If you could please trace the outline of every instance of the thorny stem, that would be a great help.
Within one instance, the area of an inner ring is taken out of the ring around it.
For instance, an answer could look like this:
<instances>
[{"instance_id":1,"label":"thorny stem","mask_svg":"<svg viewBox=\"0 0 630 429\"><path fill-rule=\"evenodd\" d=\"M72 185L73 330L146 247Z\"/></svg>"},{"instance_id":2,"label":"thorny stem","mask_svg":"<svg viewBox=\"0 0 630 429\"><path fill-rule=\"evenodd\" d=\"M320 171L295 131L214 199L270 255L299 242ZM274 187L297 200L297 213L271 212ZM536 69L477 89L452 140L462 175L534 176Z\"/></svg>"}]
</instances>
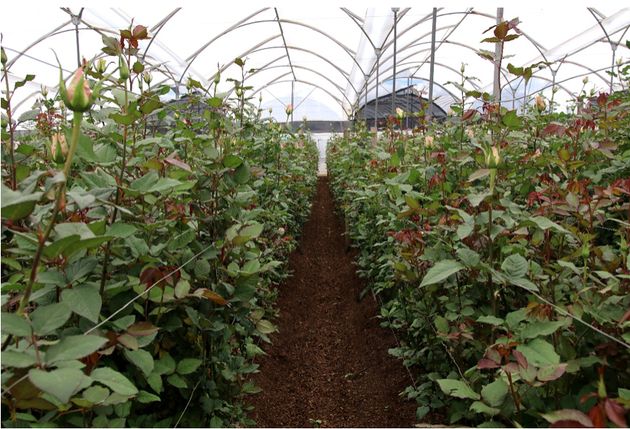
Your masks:
<instances>
[{"instance_id":1,"label":"thorny stem","mask_svg":"<svg viewBox=\"0 0 630 429\"><path fill-rule=\"evenodd\" d=\"M516 392L514 388L514 386L511 374L507 371L505 371L508 379L511 395L513 399L517 412L518 414L520 411L520 401Z\"/></svg>"},{"instance_id":2,"label":"thorny stem","mask_svg":"<svg viewBox=\"0 0 630 429\"><path fill-rule=\"evenodd\" d=\"M122 197L122 192L121 188L124 174L126 169L126 157L128 133L128 127L126 124L123 129L123 133L122 142L123 150L121 167L118 178L118 184L116 192L115 204L110 221L110 225L115 222L118 212L118 206ZM102 298L103 296L107 278L109 261L111 253L111 242L108 242L106 246L102 270L99 291ZM122 109L123 114L127 114L128 104L128 92L126 82L125 83L125 92L124 105Z\"/></svg>"},{"instance_id":3,"label":"thorny stem","mask_svg":"<svg viewBox=\"0 0 630 429\"><path fill-rule=\"evenodd\" d=\"M12 116L11 101L12 96L10 93L10 89L8 77L8 72L6 68L7 67L3 67L4 78L6 86L6 95L7 105L6 109L8 122L9 140L9 154L11 167L11 171L10 186L12 190L17 190L16 167L14 153L15 146L14 139L14 134L15 128L13 124Z\"/></svg>"},{"instance_id":4,"label":"thorny stem","mask_svg":"<svg viewBox=\"0 0 630 429\"><path fill-rule=\"evenodd\" d=\"M55 196L55 203L51 219L44 232L40 237L37 249L32 264L29 280L17 311L18 315L23 315L30 300L30 298L37 274L38 269L46 242L55 224L57 216L65 204L65 196L66 182L69 175L74 154L78 145L82 116L82 112L74 112L72 134L70 147L63 170L64 176L64 181L58 184Z\"/></svg>"}]
</instances>

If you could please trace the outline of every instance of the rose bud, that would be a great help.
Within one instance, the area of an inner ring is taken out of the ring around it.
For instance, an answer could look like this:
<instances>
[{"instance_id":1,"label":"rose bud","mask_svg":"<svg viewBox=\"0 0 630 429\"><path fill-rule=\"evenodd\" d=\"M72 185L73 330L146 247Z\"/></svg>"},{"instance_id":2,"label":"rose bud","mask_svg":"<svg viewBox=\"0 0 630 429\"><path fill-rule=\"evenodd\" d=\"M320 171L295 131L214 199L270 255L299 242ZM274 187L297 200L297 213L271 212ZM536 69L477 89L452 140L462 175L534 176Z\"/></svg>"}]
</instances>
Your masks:
<instances>
[{"instance_id":1,"label":"rose bud","mask_svg":"<svg viewBox=\"0 0 630 429\"><path fill-rule=\"evenodd\" d=\"M68 147L64 133L56 133L52 135L51 144L51 158L54 162L59 163L64 163L68 152Z\"/></svg>"},{"instance_id":2,"label":"rose bud","mask_svg":"<svg viewBox=\"0 0 630 429\"><path fill-rule=\"evenodd\" d=\"M62 100L68 109L77 112L83 112L87 111L92 107L95 97L85 76L83 68L81 67L76 70L67 88L60 71L60 82L59 89Z\"/></svg>"},{"instance_id":3,"label":"rose bud","mask_svg":"<svg viewBox=\"0 0 630 429\"><path fill-rule=\"evenodd\" d=\"M538 95L535 97L535 101L536 107L539 113L543 112L546 108L546 104L544 98Z\"/></svg>"},{"instance_id":4,"label":"rose bud","mask_svg":"<svg viewBox=\"0 0 630 429\"><path fill-rule=\"evenodd\" d=\"M492 169L496 169L499 165L501 162L501 157L499 151L499 150L496 146L492 146L491 151L487 152L486 153L486 157L485 159L487 168Z\"/></svg>"},{"instance_id":5,"label":"rose bud","mask_svg":"<svg viewBox=\"0 0 630 429\"><path fill-rule=\"evenodd\" d=\"M428 148L432 148L434 145L434 137L429 135L425 137L425 147Z\"/></svg>"}]
</instances>

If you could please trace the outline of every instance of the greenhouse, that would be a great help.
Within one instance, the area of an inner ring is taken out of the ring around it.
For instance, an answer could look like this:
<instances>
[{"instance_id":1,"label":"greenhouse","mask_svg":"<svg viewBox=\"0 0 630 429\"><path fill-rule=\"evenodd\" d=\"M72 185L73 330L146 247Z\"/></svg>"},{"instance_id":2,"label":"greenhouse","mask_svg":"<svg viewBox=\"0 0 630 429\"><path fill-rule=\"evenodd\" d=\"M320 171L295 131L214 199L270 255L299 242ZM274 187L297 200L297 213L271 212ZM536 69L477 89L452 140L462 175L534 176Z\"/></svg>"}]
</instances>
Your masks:
<instances>
[{"instance_id":1,"label":"greenhouse","mask_svg":"<svg viewBox=\"0 0 630 429\"><path fill-rule=\"evenodd\" d=\"M205 5L191 2L180 7L129 3L119 7L59 7L50 3L5 5L1 23L2 67L1 311L2 427L628 427L630 402L630 8L604 3L596 7L543 4L468 7L300 6Z\"/></svg>"}]
</instances>

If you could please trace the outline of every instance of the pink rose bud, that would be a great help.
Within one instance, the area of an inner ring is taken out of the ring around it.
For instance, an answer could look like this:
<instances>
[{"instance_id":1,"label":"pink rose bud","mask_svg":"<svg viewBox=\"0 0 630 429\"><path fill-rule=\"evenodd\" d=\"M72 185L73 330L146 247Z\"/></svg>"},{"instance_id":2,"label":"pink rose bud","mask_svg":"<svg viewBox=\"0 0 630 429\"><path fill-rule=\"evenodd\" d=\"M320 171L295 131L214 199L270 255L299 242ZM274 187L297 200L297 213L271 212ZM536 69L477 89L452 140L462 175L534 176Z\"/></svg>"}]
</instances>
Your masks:
<instances>
[{"instance_id":1,"label":"pink rose bud","mask_svg":"<svg viewBox=\"0 0 630 429\"><path fill-rule=\"evenodd\" d=\"M84 70L81 66L74 74L67 88L60 74L60 94L63 101L67 108L75 112L84 112L89 110L92 106L95 97L84 74Z\"/></svg>"},{"instance_id":2,"label":"pink rose bud","mask_svg":"<svg viewBox=\"0 0 630 429\"><path fill-rule=\"evenodd\" d=\"M538 112L543 112L546 108L546 104L544 98L538 95L535 98L535 102Z\"/></svg>"}]
</instances>

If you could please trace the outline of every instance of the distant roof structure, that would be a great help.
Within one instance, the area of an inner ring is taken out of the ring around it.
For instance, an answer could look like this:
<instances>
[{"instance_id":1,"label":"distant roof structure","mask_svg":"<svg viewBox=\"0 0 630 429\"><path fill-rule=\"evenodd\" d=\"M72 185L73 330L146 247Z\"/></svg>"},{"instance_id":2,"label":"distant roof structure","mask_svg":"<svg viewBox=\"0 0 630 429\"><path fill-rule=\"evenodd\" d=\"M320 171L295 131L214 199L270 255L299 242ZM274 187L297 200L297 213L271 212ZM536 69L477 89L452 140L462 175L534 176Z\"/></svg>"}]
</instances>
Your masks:
<instances>
[{"instance_id":1,"label":"distant roof structure","mask_svg":"<svg viewBox=\"0 0 630 429\"><path fill-rule=\"evenodd\" d=\"M293 104L293 120L343 121L356 116L362 105L412 84L447 113L452 103L460 102L461 66L465 67L466 87L492 93L496 81L494 74L495 65L478 55L481 49L494 51L494 43L482 43L484 31L502 19L520 18L521 37L505 45L507 57L499 71L503 102L517 107L528 100L534 91L550 95L552 88L557 87L556 101L569 99L581 90L583 77L589 76L587 88L607 92L621 88L619 81L608 73L629 63L630 51L626 42L630 25L630 9L604 3L596 8L573 6L559 2L539 5L521 4L506 7L436 8L423 7L350 9L316 5L307 6L255 8L247 5L192 3L176 8L160 3L150 6L132 3L121 8L60 8L49 2L38 4L38 14L29 3L11 2L3 7L2 42L8 56L9 80L14 82L31 73L37 77L18 93L14 101L18 112L28 110L42 85L54 89L58 80L56 53L67 77L76 68L80 57L91 59L101 56L102 35L117 37L120 29L127 28L133 23L146 25L152 38L140 44L140 55L150 66L156 83L165 83L178 89L184 87L189 76L209 85L217 73L221 74L220 92L230 93L231 85L225 78L239 78L239 68L233 63L236 57L245 59L248 72L246 83L254 88L253 95L262 97L262 108L284 122L286 105ZM508 63L520 68L541 61L548 64L536 70L526 89L524 80L508 72Z\"/></svg>"}]
</instances>

